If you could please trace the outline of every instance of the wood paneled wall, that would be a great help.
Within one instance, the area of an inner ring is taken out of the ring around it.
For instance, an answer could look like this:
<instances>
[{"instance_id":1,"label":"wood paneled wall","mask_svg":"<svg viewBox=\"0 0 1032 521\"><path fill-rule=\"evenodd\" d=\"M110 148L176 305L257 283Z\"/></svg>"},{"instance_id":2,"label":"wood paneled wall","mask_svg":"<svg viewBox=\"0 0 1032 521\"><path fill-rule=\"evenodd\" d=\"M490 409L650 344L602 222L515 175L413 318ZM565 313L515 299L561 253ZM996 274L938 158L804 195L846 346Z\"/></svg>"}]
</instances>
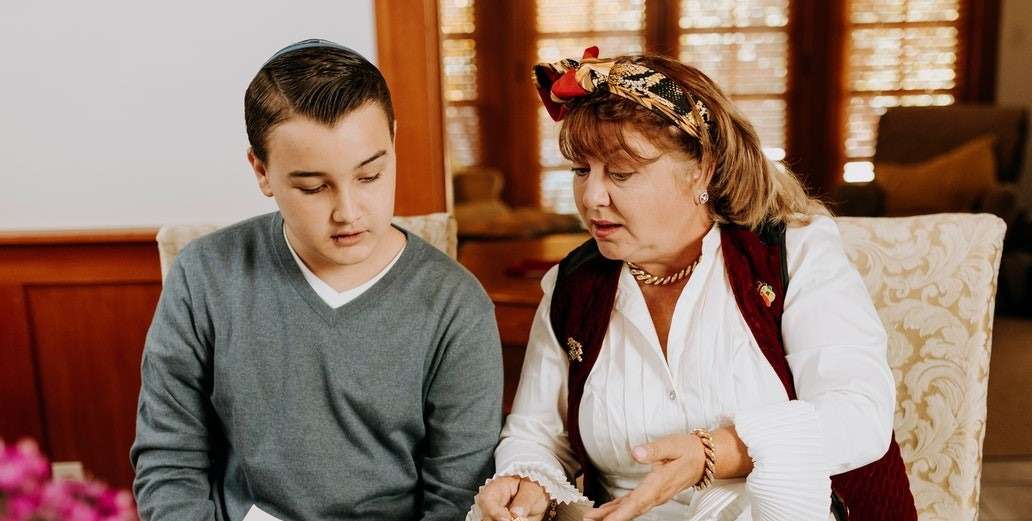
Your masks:
<instances>
[{"instance_id":1,"label":"wood paneled wall","mask_svg":"<svg viewBox=\"0 0 1032 521\"><path fill-rule=\"evenodd\" d=\"M135 415L140 382L140 360L146 334L162 287L154 230L137 230L39 233L0 233L0 438L11 441L27 436L37 439L52 461L81 461L87 472L118 487L130 487L132 476L128 452L135 434Z\"/></svg>"}]
</instances>

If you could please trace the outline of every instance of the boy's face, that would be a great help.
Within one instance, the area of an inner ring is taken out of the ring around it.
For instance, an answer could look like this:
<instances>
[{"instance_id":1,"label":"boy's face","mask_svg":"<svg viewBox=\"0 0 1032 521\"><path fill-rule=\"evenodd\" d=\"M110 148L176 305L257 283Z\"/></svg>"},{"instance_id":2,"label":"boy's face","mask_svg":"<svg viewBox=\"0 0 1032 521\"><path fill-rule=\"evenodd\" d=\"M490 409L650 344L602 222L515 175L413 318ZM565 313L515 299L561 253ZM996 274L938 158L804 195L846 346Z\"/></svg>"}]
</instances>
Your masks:
<instances>
[{"instance_id":1,"label":"boy's face","mask_svg":"<svg viewBox=\"0 0 1032 521\"><path fill-rule=\"evenodd\" d=\"M250 150L248 155L262 193L274 198L282 214L291 244L310 269L317 274L339 267L358 265L389 245L384 239L390 231L395 199L395 165L394 144L386 116L379 103L368 103L346 115L336 125L330 126L297 116L273 127L267 137L268 161L262 162Z\"/></svg>"}]
</instances>

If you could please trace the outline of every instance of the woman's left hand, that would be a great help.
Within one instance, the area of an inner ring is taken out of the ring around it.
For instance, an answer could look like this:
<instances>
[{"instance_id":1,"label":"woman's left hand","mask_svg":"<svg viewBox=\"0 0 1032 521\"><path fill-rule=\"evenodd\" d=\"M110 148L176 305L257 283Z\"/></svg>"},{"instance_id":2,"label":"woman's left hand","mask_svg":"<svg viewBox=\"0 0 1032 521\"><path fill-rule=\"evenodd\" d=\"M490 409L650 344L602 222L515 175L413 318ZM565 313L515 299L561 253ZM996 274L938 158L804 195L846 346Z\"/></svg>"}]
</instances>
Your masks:
<instances>
[{"instance_id":1,"label":"woman's left hand","mask_svg":"<svg viewBox=\"0 0 1032 521\"><path fill-rule=\"evenodd\" d=\"M652 470L632 492L589 511L584 514L584 520L599 521L627 521L643 514L657 506L666 503L679 493L697 484L702 477L705 465L705 453L701 440L693 434L677 434L662 438L654 442L634 448L631 452L634 459L640 463L652 465Z\"/></svg>"}]
</instances>

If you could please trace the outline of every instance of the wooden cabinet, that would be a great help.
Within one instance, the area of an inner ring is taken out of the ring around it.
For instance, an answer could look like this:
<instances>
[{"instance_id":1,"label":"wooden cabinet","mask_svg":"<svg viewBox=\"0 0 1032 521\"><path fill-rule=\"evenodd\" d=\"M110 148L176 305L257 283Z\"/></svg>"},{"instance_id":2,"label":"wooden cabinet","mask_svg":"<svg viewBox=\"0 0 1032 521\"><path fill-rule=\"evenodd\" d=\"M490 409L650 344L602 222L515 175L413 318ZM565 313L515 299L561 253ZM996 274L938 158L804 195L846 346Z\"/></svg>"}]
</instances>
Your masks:
<instances>
[{"instance_id":1,"label":"wooden cabinet","mask_svg":"<svg viewBox=\"0 0 1032 521\"><path fill-rule=\"evenodd\" d=\"M140 382L140 360L146 334L162 287L154 230L30 233L0 233L0 437L9 442L26 436L35 438L52 461L82 461L85 471L117 487L129 488L133 478L128 453L135 433L135 415Z\"/></svg>"},{"instance_id":2,"label":"wooden cabinet","mask_svg":"<svg viewBox=\"0 0 1032 521\"><path fill-rule=\"evenodd\" d=\"M529 261L539 268L560 261L568 253L588 239L588 235L583 233L553 235L532 239L489 241L468 241L459 247L459 261L478 279L493 302L503 348L503 359L505 375L504 397L503 401L505 413L509 412L518 384L527 342L534 317L543 294L540 277L513 273Z\"/></svg>"}]
</instances>

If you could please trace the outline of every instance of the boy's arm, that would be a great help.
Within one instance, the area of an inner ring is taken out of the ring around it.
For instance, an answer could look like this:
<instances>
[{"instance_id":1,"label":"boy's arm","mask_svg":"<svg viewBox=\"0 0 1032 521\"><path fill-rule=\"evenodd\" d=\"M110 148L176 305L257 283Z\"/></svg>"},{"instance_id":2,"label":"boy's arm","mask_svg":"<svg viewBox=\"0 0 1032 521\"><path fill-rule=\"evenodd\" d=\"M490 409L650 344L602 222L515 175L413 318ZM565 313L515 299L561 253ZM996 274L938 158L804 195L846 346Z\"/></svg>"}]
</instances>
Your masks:
<instances>
[{"instance_id":1,"label":"boy's arm","mask_svg":"<svg viewBox=\"0 0 1032 521\"><path fill-rule=\"evenodd\" d=\"M155 315L147 335L143 357L136 437L130 455L135 471L134 492L141 519L147 521L182 520L216 520L216 515L209 474L212 462L210 431L219 432L215 426L218 420L211 406L212 372L211 346L203 331L208 321L200 319L197 301L192 298L180 255L167 276Z\"/></svg>"},{"instance_id":2,"label":"boy's arm","mask_svg":"<svg viewBox=\"0 0 1032 521\"><path fill-rule=\"evenodd\" d=\"M503 375L499 337L492 304L482 292L476 299L468 299L451 322L445 335L442 355L430 382L425 408L427 439L422 466L424 505L424 520L463 519L471 507L476 490L494 471L493 451L498 441L501 424Z\"/></svg>"}]
</instances>

